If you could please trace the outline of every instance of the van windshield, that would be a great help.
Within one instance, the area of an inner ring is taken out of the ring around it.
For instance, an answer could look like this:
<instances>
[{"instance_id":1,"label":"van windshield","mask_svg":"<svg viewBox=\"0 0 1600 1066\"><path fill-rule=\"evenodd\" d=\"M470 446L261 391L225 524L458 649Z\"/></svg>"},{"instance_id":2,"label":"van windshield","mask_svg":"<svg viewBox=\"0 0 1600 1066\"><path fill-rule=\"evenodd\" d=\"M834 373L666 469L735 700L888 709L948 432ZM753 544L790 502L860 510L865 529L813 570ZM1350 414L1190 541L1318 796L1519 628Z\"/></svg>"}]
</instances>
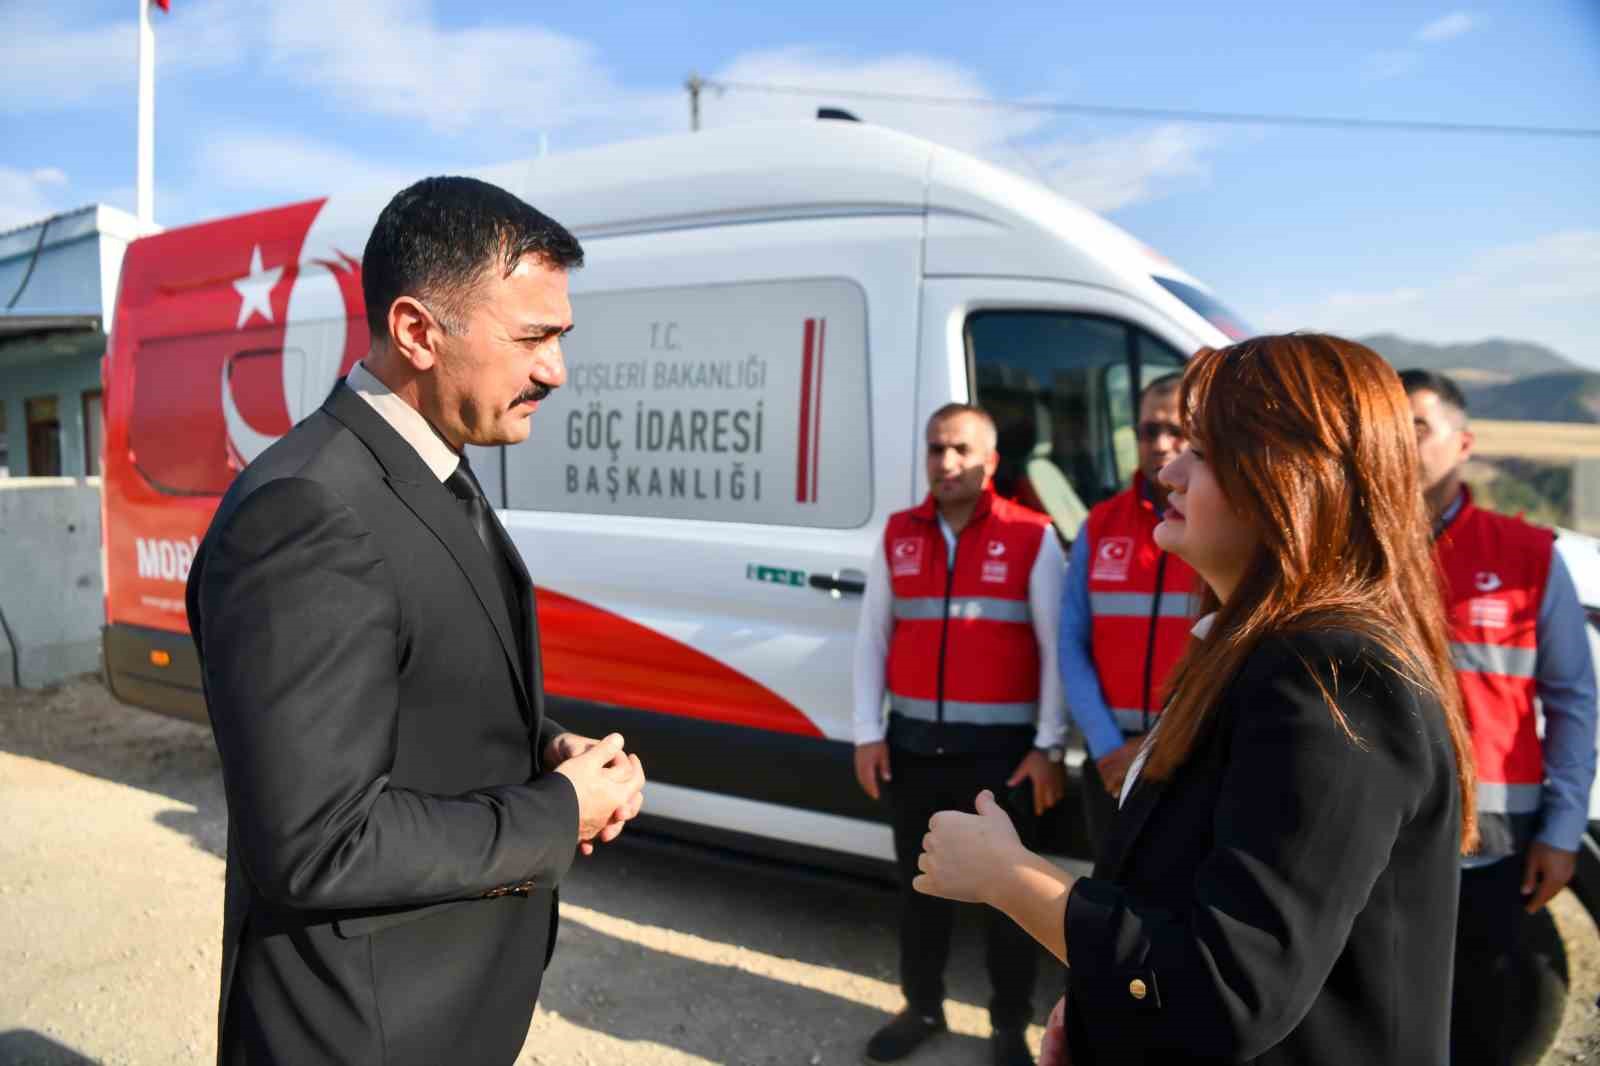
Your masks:
<instances>
[{"instance_id":1,"label":"van windshield","mask_svg":"<svg viewBox=\"0 0 1600 1066\"><path fill-rule=\"evenodd\" d=\"M1256 335L1256 331L1236 314L1211 295L1195 286L1167 277L1152 275L1153 280L1234 341L1240 341Z\"/></svg>"}]
</instances>

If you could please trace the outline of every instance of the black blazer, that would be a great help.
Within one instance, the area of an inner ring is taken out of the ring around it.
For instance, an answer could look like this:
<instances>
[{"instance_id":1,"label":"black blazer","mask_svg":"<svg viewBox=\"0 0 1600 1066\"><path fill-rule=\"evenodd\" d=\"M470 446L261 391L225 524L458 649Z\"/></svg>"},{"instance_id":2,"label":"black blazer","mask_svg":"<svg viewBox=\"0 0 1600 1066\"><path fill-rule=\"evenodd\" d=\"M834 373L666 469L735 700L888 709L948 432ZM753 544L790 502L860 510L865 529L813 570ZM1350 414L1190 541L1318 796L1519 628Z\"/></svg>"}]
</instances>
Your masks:
<instances>
[{"instance_id":1,"label":"black blazer","mask_svg":"<svg viewBox=\"0 0 1600 1066\"><path fill-rule=\"evenodd\" d=\"M229 815L219 1046L219 1063L354 1064L510 1063L524 1040L555 933L554 889L576 852L577 798L566 778L539 770L539 751L558 728L544 718L531 585L521 572L530 647L520 643L488 557L461 506L416 453L367 403L341 383L322 407L251 463L228 490L198 551L188 583L187 604L224 777Z\"/></svg>"},{"instance_id":2,"label":"black blazer","mask_svg":"<svg viewBox=\"0 0 1600 1066\"><path fill-rule=\"evenodd\" d=\"M1076 1064L1229 1063L1442 1066L1447 1060L1452 963L1459 878L1459 797L1453 753L1439 701L1398 678L1378 645L1350 631L1326 630L1264 641L1232 682L1204 739L1169 781L1138 780L1093 877L1076 883L1066 906L1070 1051ZM1319 685L1326 687L1362 742L1359 748L1335 725Z\"/></svg>"}]
</instances>

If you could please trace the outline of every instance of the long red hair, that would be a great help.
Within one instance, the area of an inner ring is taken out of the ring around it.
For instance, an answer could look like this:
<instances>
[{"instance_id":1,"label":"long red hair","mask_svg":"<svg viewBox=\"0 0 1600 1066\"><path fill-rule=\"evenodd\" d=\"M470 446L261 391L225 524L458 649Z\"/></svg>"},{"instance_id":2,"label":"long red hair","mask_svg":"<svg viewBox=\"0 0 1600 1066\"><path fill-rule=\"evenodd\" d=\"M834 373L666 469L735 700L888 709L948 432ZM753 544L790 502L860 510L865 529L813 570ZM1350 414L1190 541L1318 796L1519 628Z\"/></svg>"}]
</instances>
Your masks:
<instances>
[{"instance_id":1,"label":"long red hair","mask_svg":"<svg viewBox=\"0 0 1600 1066\"><path fill-rule=\"evenodd\" d=\"M1472 750L1450 653L1433 544L1419 480L1414 423L1407 395L1395 371L1374 351L1351 341L1328 335L1295 334L1254 338L1225 348L1200 350L1184 373L1179 401L1187 437L1200 448L1231 508L1259 531L1259 546L1233 596L1223 605L1207 590L1203 609L1218 612L1208 633L1193 642L1169 679L1169 695L1144 773L1166 778L1185 761L1204 732L1224 689L1260 642L1269 635L1336 627L1363 633L1391 654L1406 682L1435 695L1443 707L1456 757L1464 853L1476 844L1476 809ZM1359 743L1327 690L1329 713Z\"/></svg>"}]
</instances>

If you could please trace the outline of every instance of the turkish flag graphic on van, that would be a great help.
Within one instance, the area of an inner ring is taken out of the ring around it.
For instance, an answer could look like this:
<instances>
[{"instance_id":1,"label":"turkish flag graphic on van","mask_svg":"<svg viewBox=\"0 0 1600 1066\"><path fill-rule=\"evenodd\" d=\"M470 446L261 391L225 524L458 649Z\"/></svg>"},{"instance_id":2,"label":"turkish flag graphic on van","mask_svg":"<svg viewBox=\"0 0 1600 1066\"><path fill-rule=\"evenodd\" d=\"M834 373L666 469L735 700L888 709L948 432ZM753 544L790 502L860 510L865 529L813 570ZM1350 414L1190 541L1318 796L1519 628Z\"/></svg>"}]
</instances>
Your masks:
<instances>
[{"instance_id":1,"label":"turkish flag graphic on van","mask_svg":"<svg viewBox=\"0 0 1600 1066\"><path fill-rule=\"evenodd\" d=\"M155 490L176 495L219 496L239 470L320 403L339 376L363 354L367 344L358 261L341 251L319 256L304 244L324 201L315 201L167 233L160 241L130 247L130 259L159 251L160 262L126 264L118 342L137 347L127 439L134 468Z\"/></svg>"}]
</instances>

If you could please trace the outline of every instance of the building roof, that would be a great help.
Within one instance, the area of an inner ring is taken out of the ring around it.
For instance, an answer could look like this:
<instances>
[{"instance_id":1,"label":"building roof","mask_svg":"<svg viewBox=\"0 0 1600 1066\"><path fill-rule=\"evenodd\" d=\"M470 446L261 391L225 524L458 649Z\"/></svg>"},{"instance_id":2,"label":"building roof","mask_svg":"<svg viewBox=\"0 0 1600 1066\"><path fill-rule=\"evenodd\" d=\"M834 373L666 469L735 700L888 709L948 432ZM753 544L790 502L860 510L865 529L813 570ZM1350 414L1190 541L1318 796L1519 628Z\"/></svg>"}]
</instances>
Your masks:
<instances>
[{"instance_id":1,"label":"building roof","mask_svg":"<svg viewBox=\"0 0 1600 1066\"><path fill-rule=\"evenodd\" d=\"M130 241L160 228L142 225L134 215L108 205L96 204L70 210L0 233L0 342L19 336L79 329L110 330L123 252Z\"/></svg>"}]
</instances>

